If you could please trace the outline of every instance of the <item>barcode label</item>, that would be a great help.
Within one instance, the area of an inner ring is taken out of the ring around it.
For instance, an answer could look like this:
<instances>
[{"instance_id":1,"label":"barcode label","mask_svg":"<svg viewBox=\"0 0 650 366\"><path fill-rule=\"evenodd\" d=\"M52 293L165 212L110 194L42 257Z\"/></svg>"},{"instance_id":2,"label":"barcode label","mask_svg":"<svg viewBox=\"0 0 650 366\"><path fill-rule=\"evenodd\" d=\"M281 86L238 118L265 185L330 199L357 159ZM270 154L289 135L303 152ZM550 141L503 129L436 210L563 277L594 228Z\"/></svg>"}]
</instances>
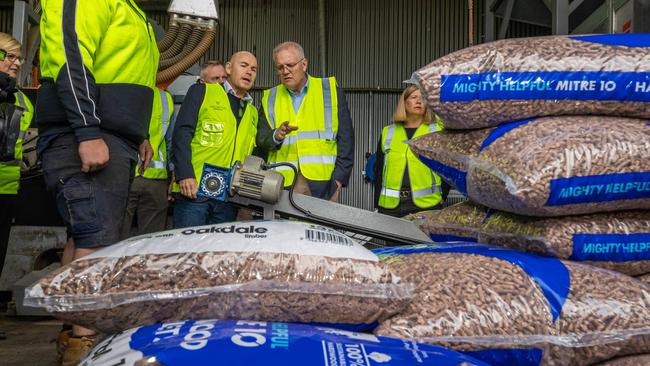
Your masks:
<instances>
[{"instance_id":1,"label":"barcode label","mask_svg":"<svg viewBox=\"0 0 650 366\"><path fill-rule=\"evenodd\" d=\"M305 229L305 236L307 240L314 242L328 242L340 245L353 246L354 242L349 238L341 234L331 232L312 229Z\"/></svg>"}]
</instances>

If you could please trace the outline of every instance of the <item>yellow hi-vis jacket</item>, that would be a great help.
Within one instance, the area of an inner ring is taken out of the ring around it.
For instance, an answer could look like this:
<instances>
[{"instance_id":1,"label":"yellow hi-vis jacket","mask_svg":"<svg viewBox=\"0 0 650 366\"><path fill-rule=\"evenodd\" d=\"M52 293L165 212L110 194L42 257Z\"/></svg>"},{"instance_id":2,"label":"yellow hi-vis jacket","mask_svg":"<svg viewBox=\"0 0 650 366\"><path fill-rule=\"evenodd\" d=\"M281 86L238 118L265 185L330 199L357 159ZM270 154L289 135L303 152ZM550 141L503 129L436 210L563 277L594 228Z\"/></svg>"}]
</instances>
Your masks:
<instances>
[{"instance_id":1,"label":"yellow hi-vis jacket","mask_svg":"<svg viewBox=\"0 0 650 366\"><path fill-rule=\"evenodd\" d=\"M395 123L384 127L382 134L381 146L384 154L383 183L378 203L380 207L391 209L396 208L400 201L400 191L405 169L407 164L411 188L411 196L415 205L421 208L427 208L437 205L442 200L441 187L441 178L433 172L414 155L407 143L407 135L403 123ZM429 124L422 123L416 131L413 138L441 130L440 124L433 122Z\"/></svg>"},{"instance_id":2,"label":"yellow hi-vis jacket","mask_svg":"<svg viewBox=\"0 0 650 366\"><path fill-rule=\"evenodd\" d=\"M205 94L199 113L194 135L191 142L192 164L196 181L200 182L204 163L225 167L231 167L237 161L243 161L245 157L251 154L255 145L255 138L257 133L258 111L249 101L238 127L236 118L232 111L228 95L222 86L218 84L205 84ZM173 192L181 192L178 184L174 183Z\"/></svg>"},{"instance_id":3,"label":"yellow hi-vis jacket","mask_svg":"<svg viewBox=\"0 0 650 366\"><path fill-rule=\"evenodd\" d=\"M172 116L174 111L174 106L171 94L162 89L156 89L155 91L151 120L149 126L149 141L154 152L150 165L145 170L142 176L149 179L168 179L167 166L168 162L166 136L171 123ZM139 169L136 168L136 176L139 176Z\"/></svg>"},{"instance_id":4,"label":"yellow hi-vis jacket","mask_svg":"<svg viewBox=\"0 0 650 366\"><path fill-rule=\"evenodd\" d=\"M41 86L38 92L36 115L40 135L74 132L78 142L100 138L103 131L108 131L127 140L136 147L145 139L151 114L159 54L153 30L146 17L133 0L41 0L42 12L40 23L40 76Z\"/></svg>"},{"instance_id":5,"label":"yellow hi-vis jacket","mask_svg":"<svg viewBox=\"0 0 650 366\"><path fill-rule=\"evenodd\" d=\"M26 96L22 92L18 91L14 95L16 100L15 104L23 110L20 125L20 130L18 138L15 144L14 157L16 158L12 161L0 163L0 194L18 194L20 175L20 166L23 156L23 144L24 138L32 121L34 108L32 104Z\"/></svg>"},{"instance_id":6,"label":"yellow hi-vis jacket","mask_svg":"<svg viewBox=\"0 0 650 366\"><path fill-rule=\"evenodd\" d=\"M284 85L279 85L264 92L262 101L267 120L272 130L280 126L284 121L288 121L290 126L299 126L298 130L292 132L286 136L280 148L269 152L268 163L285 162L292 163L305 178L316 181L330 181L337 157L338 109L337 86L335 78L317 78L309 76L308 83L308 88L297 114L295 110L289 92ZM293 170L287 167L281 167L276 169L284 175L284 185L290 186L294 178Z\"/></svg>"}]
</instances>

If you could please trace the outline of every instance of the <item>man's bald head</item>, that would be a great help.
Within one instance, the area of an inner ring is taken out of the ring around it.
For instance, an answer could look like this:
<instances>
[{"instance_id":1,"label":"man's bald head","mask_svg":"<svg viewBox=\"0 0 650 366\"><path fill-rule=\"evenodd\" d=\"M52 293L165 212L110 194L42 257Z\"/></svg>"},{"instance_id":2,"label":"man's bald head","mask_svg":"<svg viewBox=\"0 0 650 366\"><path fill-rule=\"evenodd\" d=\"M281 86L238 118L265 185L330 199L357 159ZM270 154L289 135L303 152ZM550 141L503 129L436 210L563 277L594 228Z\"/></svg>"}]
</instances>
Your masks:
<instances>
[{"instance_id":1,"label":"man's bald head","mask_svg":"<svg viewBox=\"0 0 650 366\"><path fill-rule=\"evenodd\" d=\"M238 97L242 97L254 86L257 70L257 59L252 53L245 51L240 51L233 54L226 65L226 71L228 75L228 81L237 94Z\"/></svg>"},{"instance_id":2,"label":"man's bald head","mask_svg":"<svg viewBox=\"0 0 650 366\"><path fill-rule=\"evenodd\" d=\"M256 56L251 53L247 51L238 51L231 56L229 61L227 62L232 63L237 62L239 59L244 58L255 59L256 62Z\"/></svg>"}]
</instances>

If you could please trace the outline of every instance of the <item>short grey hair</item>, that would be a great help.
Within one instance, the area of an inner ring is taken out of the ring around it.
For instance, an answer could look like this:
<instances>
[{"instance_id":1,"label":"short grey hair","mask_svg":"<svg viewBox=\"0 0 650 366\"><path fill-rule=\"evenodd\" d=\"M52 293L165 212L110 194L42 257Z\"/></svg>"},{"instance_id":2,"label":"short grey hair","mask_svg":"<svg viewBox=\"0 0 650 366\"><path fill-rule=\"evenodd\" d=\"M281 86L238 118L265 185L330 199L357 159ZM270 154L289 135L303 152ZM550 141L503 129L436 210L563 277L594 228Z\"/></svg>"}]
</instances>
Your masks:
<instances>
[{"instance_id":1,"label":"short grey hair","mask_svg":"<svg viewBox=\"0 0 650 366\"><path fill-rule=\"evenodd\" d=\"M296 50L300 59L305 58L305 54L303 48L299 43L291 41L287 41L280 44L275 47L272 54L274 61L276 56L280 51L281 51L292 48Z\"/></svg>"},{"instance_id":2,"label":"short grey hair","mask_svg":"<svg viewBox=\"0 0 650 366\"><path fill-rule=\"evenodd\" d=\"M210 60L208 61L207 61L201 65L200 77L203 78L205 77L206 70L210 67L216 66L220 66L225 68L225 63L219 60Z\"/></svg>"}]
</instances>

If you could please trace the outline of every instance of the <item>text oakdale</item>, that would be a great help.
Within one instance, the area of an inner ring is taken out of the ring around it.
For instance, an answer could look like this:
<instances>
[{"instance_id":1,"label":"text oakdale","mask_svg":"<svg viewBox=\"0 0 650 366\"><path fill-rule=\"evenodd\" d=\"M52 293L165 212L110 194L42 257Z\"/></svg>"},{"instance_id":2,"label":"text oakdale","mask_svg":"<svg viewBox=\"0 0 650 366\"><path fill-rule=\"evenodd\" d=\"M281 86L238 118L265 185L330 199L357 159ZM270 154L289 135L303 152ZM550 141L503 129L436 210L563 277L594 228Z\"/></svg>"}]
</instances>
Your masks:
<instances>
[{"instance_id":1,"label":"text oakdale","mask_svg":"<svg viewBox=\"0 0 650 366\"><path fill-rule=\"evenodd\" d=\"M232 226L222 227L213 226L208 228L190 229L183 230L181 233L184 235L203 234L219 233L226 234L263 234L267 233L268 229L263 227L257 227L253 225L246 225L242 226L230 225Z\"/></svg>"}]
</instances>

